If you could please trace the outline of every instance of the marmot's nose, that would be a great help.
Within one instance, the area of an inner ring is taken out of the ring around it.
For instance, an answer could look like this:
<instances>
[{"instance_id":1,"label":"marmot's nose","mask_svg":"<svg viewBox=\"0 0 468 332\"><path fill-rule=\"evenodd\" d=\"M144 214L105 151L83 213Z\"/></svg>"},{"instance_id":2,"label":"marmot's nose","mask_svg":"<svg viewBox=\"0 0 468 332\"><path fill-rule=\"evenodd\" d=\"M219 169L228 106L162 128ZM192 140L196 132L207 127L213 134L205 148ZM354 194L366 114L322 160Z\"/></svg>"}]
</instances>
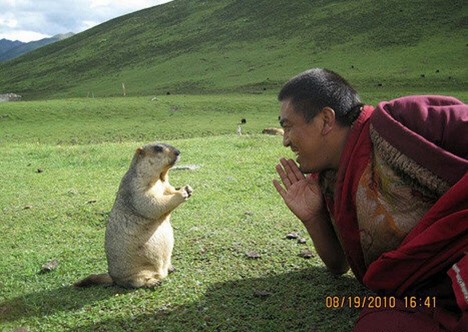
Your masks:
<instances>
[{"instance_id":1,"label":"marmot's nose","mask_svg":"<svg viewBox=\"0 0 468 332\"><path fill-rule=\"evenodd\" d=\"M174 149L174 153L177 157L178 156L180 155L180 151L178 149Z\"/></svg>"}]
</instances>

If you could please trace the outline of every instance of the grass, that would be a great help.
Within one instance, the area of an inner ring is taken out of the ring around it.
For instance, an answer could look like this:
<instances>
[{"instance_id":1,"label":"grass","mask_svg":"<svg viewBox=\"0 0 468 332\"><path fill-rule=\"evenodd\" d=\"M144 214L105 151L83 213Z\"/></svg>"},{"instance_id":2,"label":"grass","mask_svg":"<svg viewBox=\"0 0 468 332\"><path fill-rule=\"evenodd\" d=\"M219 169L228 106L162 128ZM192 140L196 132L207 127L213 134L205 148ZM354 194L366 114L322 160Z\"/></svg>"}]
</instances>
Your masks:
<instances>
[{"instance_id":1,"label":"grass","mask_svg":"<svg viewBox=\"0 0 468 332\"><path fill-rule=\"evenodd\" d=\"M81 144L128 141L148 141L179 138L202 137L215 135L236 133L238 123L243 118L248 120L243 129L245 133L260 133L264 126L277 126L277 103L274 96L255 96L235 95L228 98L223 95L209 95L195 97L178 95L138 98L86 98L9 104L7 108L0 104L0 119L3 129L1 139L12 142L22 142L27 141L52 144Z\"/></svg>"},{"instance_id":2,"label":"grass","mask_svg":"<svg viewBox=\"0 0 468 332\"><path fill-rule=\"evenodd\" d=\"M274 166L279 158L291 154L282 146L280 137L261 135L261 129L277 123L278 105L273 96L165 96L152 101L148 98L78 99L32 102L6 103L0 105L0 151L2 158L0 169L2 186L0 228L2 239L0 250L0 316L2 332L23 328L32 331L349 331L358 314L353 308L327 309L324 298L331 295L346 296L366 293L350 274L337 278L328 273L317 256L307 259L298 256L302 250L313 247L302 226L282 203L270 182L275 176ZM200 166L196 171L172 170L171 183L176 186L190 184L194 189L193 197L172 214L176 243L172 260L176 270L155 290L128 290L116 287L76 289L70 285L91 273L105 272L106 266L103 244L105 226L121 177L127 169L134 151L141 144L160 139L178 147L182 151L180 164L194 164ZM41 265L52 259L58 259L58 268L48 273L40 273ZM298 232L308 240L304 245L285 238L289 232ZM242 137L234 134L241 118L247 119ZM260 258L248 258L251 252L258 254ZM178 111L170 111L177 105Z\"/></svg>"}]
</instances>

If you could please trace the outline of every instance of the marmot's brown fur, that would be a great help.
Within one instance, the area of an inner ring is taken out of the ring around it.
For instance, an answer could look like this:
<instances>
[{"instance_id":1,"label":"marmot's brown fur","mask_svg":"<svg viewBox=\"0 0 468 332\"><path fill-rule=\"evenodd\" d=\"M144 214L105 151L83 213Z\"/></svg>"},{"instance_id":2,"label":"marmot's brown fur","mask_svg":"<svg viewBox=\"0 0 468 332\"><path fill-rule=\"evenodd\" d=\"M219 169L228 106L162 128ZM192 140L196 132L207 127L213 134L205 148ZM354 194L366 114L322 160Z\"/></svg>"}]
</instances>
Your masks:
<instances>
[{"instance_id":1,"label":"marmot's brown fur","mask_svg":"<svg viewBox=\"0 0 468 332\"><path fill-rule=\"evenodd\" d=\"M263 134L276 135L284 135L284 130L281 128L264 128L262 132Z\"/></svg>"},{"instance_id":2,"label":"marmot's brown fur","mask_svg":"<svg viewBox=\"0 0 468 332\"><path fill-rule=\"evenodd\" d=\"M105 248L108 265L108 273L90 276L76 283L75 286L82 287L97 284L115 284L125 287L153 287L159 284L172 268L171 261L171 256L174 243L173 229L170 223L170 215L172 211L191 196L193 190L188 185L180 189L176 189L169 184L168 171L175 164L179 157L179 151L170 145L153 143L137 148L129 169L122 179L109 219L105 236Z\"/></svg>"}]
</instances>

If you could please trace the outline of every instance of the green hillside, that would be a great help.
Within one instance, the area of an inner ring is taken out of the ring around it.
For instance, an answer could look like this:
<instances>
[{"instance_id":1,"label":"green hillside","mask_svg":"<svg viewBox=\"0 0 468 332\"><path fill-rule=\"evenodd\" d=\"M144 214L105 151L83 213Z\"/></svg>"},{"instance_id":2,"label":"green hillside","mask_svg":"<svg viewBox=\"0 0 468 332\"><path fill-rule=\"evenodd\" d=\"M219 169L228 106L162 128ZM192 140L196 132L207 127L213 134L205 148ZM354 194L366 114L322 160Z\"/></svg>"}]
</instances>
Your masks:
<instances>
[{"instance_id":1,"label":"green hillside","mask_svg":"<svg viewBox=\"0 0 468 332\"><path fill-rule=\"evenodd\" d=\"M468 75L466 63L468 14L462 0L419 0L415 1L397 0L373 1L289 0L175 0L175 1L114 19L66 40L50 45L8 62L0 64L0 93L13 92L23 95L25 99L122 95L124 82L126 95L132 96L174 93L275 92L284 81L296 73L311 67L325 67L333 69L345 76L360 89L386 89L423 92L465 91Z\"/></svg>"}]
</instances>

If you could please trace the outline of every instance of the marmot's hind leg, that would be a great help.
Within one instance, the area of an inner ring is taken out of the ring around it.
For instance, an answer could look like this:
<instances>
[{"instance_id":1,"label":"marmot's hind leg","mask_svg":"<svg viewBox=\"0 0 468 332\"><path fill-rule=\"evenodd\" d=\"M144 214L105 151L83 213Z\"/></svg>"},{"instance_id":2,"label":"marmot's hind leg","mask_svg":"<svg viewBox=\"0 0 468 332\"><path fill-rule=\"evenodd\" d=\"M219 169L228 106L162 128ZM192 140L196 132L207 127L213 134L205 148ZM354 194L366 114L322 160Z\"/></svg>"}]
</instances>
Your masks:
<instances>
[{"instance_id":1,"label":"marmot's hind leg","mask_svg":"<svg viewBox=\"0 0 468 332\"><path fill-rule=\"evenodd\" d=\"M125 284L125 287L138 288L144 287L147 288L153 288L160 285L162 280L161 276L157 273L152 272L148 271L144 271L130 277L123 281L123 284Z\"/></svg>"},{"instance_id":2,"label":"marmot's hind leg","mask_svg":"<svg viewBox=\"0 0 468 332\"><path fill-rule=\"evenodd\" d=\"M157 278L146 278L142 287L151 288L153 288L159 286L161 283L162 282L161 279Z\"/></svg>"}]
</instances>

